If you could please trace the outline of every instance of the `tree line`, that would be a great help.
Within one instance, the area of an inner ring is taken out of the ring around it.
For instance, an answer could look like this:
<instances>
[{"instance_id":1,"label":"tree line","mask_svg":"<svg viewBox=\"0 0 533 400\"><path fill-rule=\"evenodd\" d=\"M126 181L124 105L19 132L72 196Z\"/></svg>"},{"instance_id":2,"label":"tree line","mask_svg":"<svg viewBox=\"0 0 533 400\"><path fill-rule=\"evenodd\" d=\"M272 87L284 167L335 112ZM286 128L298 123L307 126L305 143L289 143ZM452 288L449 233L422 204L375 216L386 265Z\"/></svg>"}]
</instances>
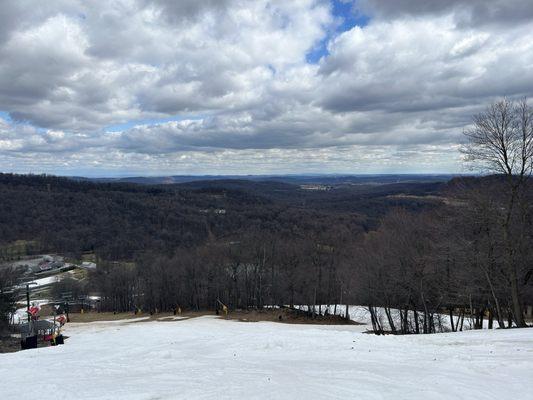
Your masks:
<instances>
[{"instance_id":1,"label":"tree line","mask_svg":"<svg viewBox=\"0 0 533 400\"><path fill-rule=\"evenodd\" d=\"M305 237L280 236L258 231L248 232L237 240L211 243L192 248L180 248L171 257L148 253L128 264L102 262L91 277L88 289L101 293L101 310L128 311L139 309L149 312L171 311L177 308L200 310L216 308L219 300L232 309L259 309L269 305L304 306L319 313L337 306L340 314L343 305L360 304L369 308L375 332L410 333L431 333L448 329L461 330L466 319L478 329L488 317L489 327L525 326L518 314L523 317L524 306L533 304L532 266L533 252L530 245L533 235L531 214L524 220L525 226L515 226L512 239L514 270L508 270L506 239L497 222L504 210L492 202L501 205L504 184L499 177L458 179L450 184L447 201L451 203L430 211L415 213L399 208L385 216L377 230L353 235L348 231L330 231L320 235ZM518 305L513 302L515 287L519 301ZM516 275L518 286L511 285Z\"/></svg>"}]
</instances>

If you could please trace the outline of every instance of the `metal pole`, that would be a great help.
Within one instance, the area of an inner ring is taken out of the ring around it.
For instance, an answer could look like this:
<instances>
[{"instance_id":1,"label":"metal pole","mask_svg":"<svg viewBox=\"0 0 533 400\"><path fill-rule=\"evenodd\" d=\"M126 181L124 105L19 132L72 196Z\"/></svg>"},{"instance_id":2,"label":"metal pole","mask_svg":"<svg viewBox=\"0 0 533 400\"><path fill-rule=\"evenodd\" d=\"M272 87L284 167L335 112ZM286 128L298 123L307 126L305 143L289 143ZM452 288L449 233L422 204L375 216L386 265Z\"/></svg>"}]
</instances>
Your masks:
<instances>
[{"instance_id":1,"label":"metal pole","mask_svg":"<svg viewBox=\"0 0 533 400\"><path fill-rule=\"evenodd\" d=\"M37 284L34 282L29 282L27 283L26 284L26 292L27 308L28 328L28 334L29 336L33 336L34 330L34 325L32 322L30 311L29 312L30 306L30 284Z\"/></svg>"},{"instance_id":2,"label":"metal pole","mask_svg":"<svg viewBox=\"0 0 533 400\"><path fill-rule=\"evenodd\" d=\"M33 324L31 320L31 315L29 310L30 306L30 287L29 283L27 284L26 285L26 290L27 310L28 330L28 336L33 336Z\"/></svg>"},{"instance_id":3,"label":"metal pole","mask_svg":"<svg viewBox=\"0 0 533 400\"><path fill-rule=\"evenodd\" d=\"M26 291L27 309L28 314L29 316L30 300L30 286L28 282L26 285Z\"/></svg>"}]
</instances>

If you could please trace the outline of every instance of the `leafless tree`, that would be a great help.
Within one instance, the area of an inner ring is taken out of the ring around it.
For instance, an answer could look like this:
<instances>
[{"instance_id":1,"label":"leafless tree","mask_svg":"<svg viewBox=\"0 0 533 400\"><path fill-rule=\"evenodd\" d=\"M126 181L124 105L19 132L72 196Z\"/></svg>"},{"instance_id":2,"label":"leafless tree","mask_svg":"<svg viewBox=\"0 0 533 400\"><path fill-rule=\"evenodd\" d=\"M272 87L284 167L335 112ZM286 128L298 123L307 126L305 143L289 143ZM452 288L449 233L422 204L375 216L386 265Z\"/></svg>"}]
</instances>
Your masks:
<instances>
[{"instance_id":1,"label":"leafless tree","mask_svg":"<svg viewBox=\"0 0 533 400\"><path fill-rule=\"evenodd\" d=\"M486 111L474 116L473 126L464 132L467 142L462 149L467 161L475 169L501 175L505 178L506 190L502 195L504 200L500 207L500 213L499 224L502 230L505 253L504 266L509 282L514 319L517 326L522 327L526 325L523 315L520 288L520 271L523 266L523 259L520 255L519 249L523 247L523 241L527 240L524 223L530 206L525 194L533 171L533 108L528 105L527 98L517 102L505 99L490 105Z\"/></svg>"}]
</instances>

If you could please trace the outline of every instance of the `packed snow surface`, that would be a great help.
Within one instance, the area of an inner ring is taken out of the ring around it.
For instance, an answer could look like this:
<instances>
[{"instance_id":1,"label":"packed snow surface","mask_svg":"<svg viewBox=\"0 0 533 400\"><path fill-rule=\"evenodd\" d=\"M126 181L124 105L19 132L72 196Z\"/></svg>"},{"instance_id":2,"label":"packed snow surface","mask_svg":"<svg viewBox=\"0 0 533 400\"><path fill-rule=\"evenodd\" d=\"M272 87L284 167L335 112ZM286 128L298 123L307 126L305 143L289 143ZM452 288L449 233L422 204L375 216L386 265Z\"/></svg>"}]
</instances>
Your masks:
<instances>
[{"instance_id":1,"label":"packed snow surface","mask_svg":"<svg viewBox=\"0 0 533 400\"><path fill-rule=\"evenodd\" d=\"M144 320L81 324L68 324L65 333L69 338L64 346L51 347L0 355L0 399L307 399L533 399L533 329L489 330L427 335L377 336L362 333L364 326L291 325L282 323L228 321L209 316L185 320L148 322Z\"/></svg>"}]
</instances>

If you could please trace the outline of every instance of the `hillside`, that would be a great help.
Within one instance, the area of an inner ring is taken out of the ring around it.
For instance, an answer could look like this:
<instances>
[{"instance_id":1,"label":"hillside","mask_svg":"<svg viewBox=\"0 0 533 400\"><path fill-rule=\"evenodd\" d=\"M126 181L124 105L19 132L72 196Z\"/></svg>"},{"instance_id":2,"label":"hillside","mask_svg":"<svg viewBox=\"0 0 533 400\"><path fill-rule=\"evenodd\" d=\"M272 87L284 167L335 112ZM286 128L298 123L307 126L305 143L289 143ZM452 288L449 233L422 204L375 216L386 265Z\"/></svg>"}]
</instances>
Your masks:
<instances>
[{"instance_id":1,"label":"hillside","mask_svg":"<svg viewBox=\"0 0 533 400\"><path fill-rule=\"evenodd\" d=\"M21 240L34 242L34 252L48 251L77 253L89 251L111 260L131 259L137 254L149 251L156 251L171 254L176 247L199 245L208 241L236 237L250 231L271 231L281 236L286 235L301 237L341 226L355 234L376 227L379 219L390 209L398 206L416 210L433 206L436 201L423 197L439 192L443 182L414 182L348 185L344 182L323 190L308 190L299 185L277 181L261 181L228 179L189 182L176 185L143 185L119 182L97 182L47 176L0 174L0 195L3 207L0 211L0 244L5 245ZM415 197L403 197L398 194L412 195Z\"/></svg>"}]
</instances>

